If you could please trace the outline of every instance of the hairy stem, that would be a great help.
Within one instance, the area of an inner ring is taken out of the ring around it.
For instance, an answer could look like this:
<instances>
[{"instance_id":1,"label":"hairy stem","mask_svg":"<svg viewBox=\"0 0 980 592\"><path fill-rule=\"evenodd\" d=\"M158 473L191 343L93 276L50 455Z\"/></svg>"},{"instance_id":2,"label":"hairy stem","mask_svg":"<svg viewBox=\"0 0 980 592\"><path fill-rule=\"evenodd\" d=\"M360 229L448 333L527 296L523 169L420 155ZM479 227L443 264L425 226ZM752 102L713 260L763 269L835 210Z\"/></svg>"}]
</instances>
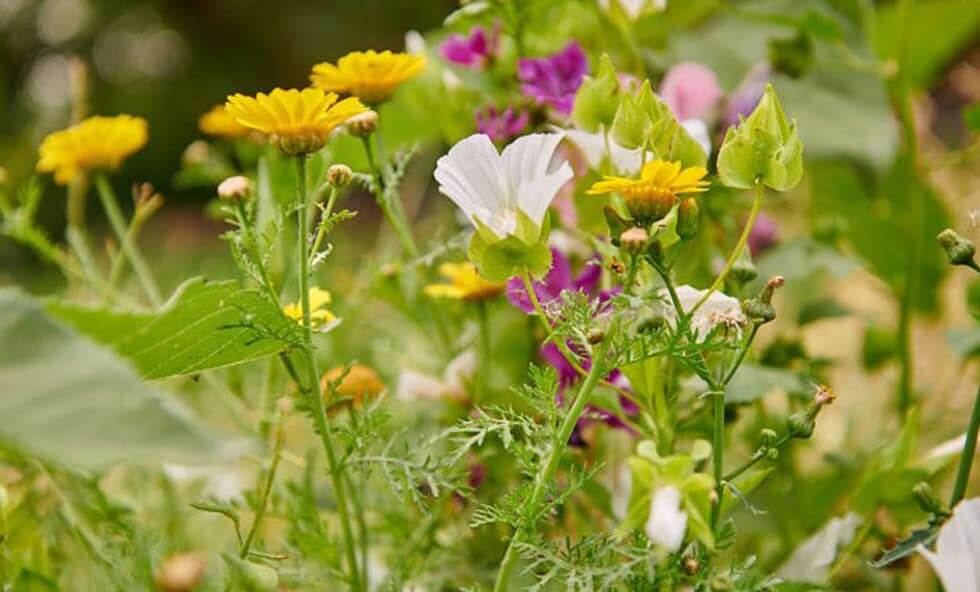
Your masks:
<instances>
[{"instance_id":1,"label":"hairy stem","mask_svg":"<svg viewBox=\"0 0 980 592\"><path fill-rule=\"evenodd\" d=\"M602 356L605 352L605 347L601 344L588 374L564 418L556 435L545 463L539 470L526 506L527 515L533 516L542 502L549 485L553 479L568 441L592 391L598 383L604 371ZM534 525L531 524L520 524L513 535L503 558L494 588L494 592L502 592L509 589L509 581L519 553L517 548L523 537L524 531Z\"/></svg>"},{"instance_id":2,"label":"hairy stem","mask_svg":"<svg viewBox=\"0 0 980 592\"><path fill-rule=\"evenodd\" d=\"M297 255L300 266L299 285L303 321L308 389L308 393L314 406L313 413L314 422L326 456L333 486L347 558L350 581L353 590L363 590L358 565L343 472L334 448L332 438L332 431L327 418L314 350L309 291L309 281L310 277L308 243L308 199L306 189L306 155L296 156L297 172L297 194L298 206L297 210L298 240Z\"/></svg>"}]
</instances>

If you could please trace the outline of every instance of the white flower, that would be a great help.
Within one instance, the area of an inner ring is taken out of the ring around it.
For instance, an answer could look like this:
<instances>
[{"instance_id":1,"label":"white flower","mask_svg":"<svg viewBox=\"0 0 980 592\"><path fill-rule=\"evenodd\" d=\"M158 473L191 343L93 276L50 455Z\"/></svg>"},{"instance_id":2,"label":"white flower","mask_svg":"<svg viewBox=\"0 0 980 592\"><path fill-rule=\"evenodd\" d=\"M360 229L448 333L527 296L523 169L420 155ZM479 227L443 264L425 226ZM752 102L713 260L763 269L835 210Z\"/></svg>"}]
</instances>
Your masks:
<instances>
[{"instance_id":1,"label":"white flower","mask_svg":"<svg viewBox=\"0 0 980 592\"><path fill-rule=\"evenodd\" d=\"M455 357L447 366L442 379L413 370L403 370L396 391L396 395L399 400L409 401L424 400L437 400L445 398L460 399L465 396L465 390L475 374L477 365L477 355L472 351L468 350Z\"/></svg>"},{"instance_id":2,"label":"white flower","mask_svg":"<svg viewBox=\"0 0 980 592\"><path fill-rule=\"evenodd\" d=\"M630 19L634 20L648 10L660 12L666 8L667 0L599 0L599 4L602 9L607 12L611 9L614 2L619 5L622 10Z\"/></svg>"},{"instance_id":3,"label":"white flower","mask_svg":"<svg viewBox=\"0 0 980 592\"><path fill-rule=\"evenodd\" d=\"M952 517L944 524L939 533L936 552L931 552L922 546L918 550L932 565L947 592L980 592L980 498L973 498L957 505L954 509Z\"/></svg>"},{"instance_id":4,"label":"white flower","mask_svg":"<svg viewBox=\"0 0 980 592\"><path fill-rule=\"evenodd\" d=\"M573 172L567 161L552 167L552 159L563 136L559 134L533 134L522 137L509 144L500 155L487 135L475 134L460 141L450 149L449 153L438 160L434 175L439 184L440 191L452 200L479 229L478 221L499 237L515 234L518 224L518 211L522 212L540 228L548 207L564 184L572 178Z\"/></svg>"},{"instance_id":5,"label":"white flower","mask_svg":"<svg viewBox=\"0 0 980 592\"><path fill-rule=\"evenodd\" d=\"M203 482L202 495L223 502L229 502L243 499L246 485L243 475L233 467L225 465L216 465L194 466L164 463L162 469L170 480L180 485L198 482Z\"/></svg>"},{"instance_id":6,"label":"white flower","mask_svg":"<svg viewBox=\"0 0 980 592\"><path fill-rule=\"evenodd\" d=\"M716 290L694 313L690 321L690 327L698 342L703 342L716 327L721 327L737 331L747 324L748 320L742 311L738 300ZM704 296L707 290L699 290L688 285L677 287L676 292L682 309L688 314ZM664 288L659 291L659 295L664 304L666 316L673 326L676 322L676 311L671 303L668 290Z\"/></svg>"},{"instance_id":7,"label":"white flower","mask_svg":"<svg viewBox=\"0 0 980 592\"><path fill-rule=\"evenodd\" d=\"M598 170L607 155L607 137L599 133L592 133L580 130L565 130L565 135L573 145L579 149L591 168ZM633 175L640 171L642 160L642 150L638 148L633 150L623 147L616 143L609 136L608 141L608 154L614 170L623 175Z\"/></svg>"},{"instance_id":8,"label":"white flower","mask_svg":"<svg viewBox=\"0 0 980 592\"><path fill-rule=\"evenodd\" d=\"M706 156L711 155L712 144L708 128L705 122L699 119L692 118L680 122L680 124L688 133L702 148Z\"/></svg>"},{"instance_id":9,"label":"white flower","mask_svg":"<svg viewBox=\"0 0 980 592\"><path fill-rule=\"evenodd\" d=\"M651 501L650 514L645 528L648 538L653 542L672 552L677 551L682 544L687 524L687 514L680 509L681 493L675 486L665 486L658 489L654 494Z\"/></svg>"},{"instance_id":10,"label":"white flower","mask_svg":"<svg viewBox=\"0 0 980 592\"><path fill-rule=\"evenodd\" d=\"M823 584L826 579L839 550L851 542L859 525L862 521L861 517L850 512L845 516L831 519L824 527L801 544L777 571L777 575L785 580Z\"/></svg>"}]
</instances>

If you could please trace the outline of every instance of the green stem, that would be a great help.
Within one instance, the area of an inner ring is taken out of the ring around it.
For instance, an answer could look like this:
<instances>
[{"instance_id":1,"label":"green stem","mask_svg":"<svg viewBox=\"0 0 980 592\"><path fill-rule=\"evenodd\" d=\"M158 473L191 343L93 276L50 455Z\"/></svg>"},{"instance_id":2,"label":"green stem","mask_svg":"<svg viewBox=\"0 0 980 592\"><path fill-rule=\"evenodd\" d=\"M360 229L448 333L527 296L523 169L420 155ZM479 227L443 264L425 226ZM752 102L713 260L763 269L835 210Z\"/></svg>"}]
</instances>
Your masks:
<instances>
[{"instance_id":1,"label":"green stem","mask_svg":"<svg viewBox=\"0 0 980 592\"><path fill-rule=\"evenodd\" d=\"M723 476L723 482L730 482L751 468L765 457L765 453L756 452L749 460L739 467ZM788 435L784 435L781 439L772 444L771 449L779 449L793 439Z\"/></svg>"},{"instance_id":2,"label":"green stem","mask_svg":"<svg viewBox=\"0 0 980 592\"><path fill-rule=\"evenodd\" d=\"M488 394L490 379L491 345L490 338L490 327L486 302L482 300L477 303L477 310L479 325L479 394L481 398L485 398Z\"/></svg>"},{"instance_id":3,"label":"green stem","mask_svg":"<svg viewBox=\"0 0 980 592\"><path fill-rule=\"evenodd\" d=\"M300 266L299 277L299 286L303 320L308 390L308 394L313 400L313 418L326 456L337 503L352 589L363 590L359 571L343 473L332 443L332 431L327 418L319 377L314 349L309 290L310 275L308 245L308 202L306 188L306 155L300 155L296 157L297 171L297 194L298 206L297 210L298 240L297 254Z\"/></svg>"},{"instance_id":4,"label":"green stem","mask_svg":"<svg viewBox=\"0 0 980 592\"><path fill-rule=\"evenodd\" d=\"M729 273L745 247L752 229L754 225L761 208L762 199L764 192L764 187L761 183L757 183L754 198L750 212L742 233L734 249L730 255L724 267L708 290L689 312L689 314L693 314L697 310L707 301L710 296L722 286Z\"/></svg>"},{"instance_id":5,"label":"green stem","mask_svg":"<svg viewBox=\"0 0 980 592\"><path fill-rule=\"evenodd\" d=\"M959 464L956 478L950 502L950 509L955 506L964 498L975 454L980 426L980 389L979 387L975 399L969 424L966 435L966 440Z\"/></svg>"},{"instance_id":6,"label":"green stem","mask_svg":"<svg viewBox=\"0 0 980 592\"><path fill-rule=\"evenodd\" d=\"M259 274L259 279L263 289L269 294L271 300L278 309L282 307L279 294L271 280L266 267L265 262L259 250L257 242L251 226L249 218L243 202L238 201L236 207L236 213L240 227L244 235L244 240L248 251Z\"/></svg>"},{"instance_id":7,"label":"green stem","mask_svg":"<svg viewBox=\"0 0 980 592\"><path fill-rule=\"evenodd\" d=\"M725 377L723 383L726 387L730 383L743 361L753 342L758 332L760 325L753 322L753 326L747 340L738 355L733 365Z\"/></svg>"},{"instance_id":8,"label":"green stem","mask_svg":"<svg viewBox=\"0 0 980 592\"><path fill-rule=\"evenodd\" d=\"M250 551L258 532L266 511L274 482L281 455L283 440L283 417L280 416L278 424L271 463L267 472L255 517L240 552L241 559L248 559Z\"/></svg>"},{"instance_id":9,"label":"green stem","mask_svg":"<svg viewBox=\"0 0 980 592\"><path fill-rule=\"evenodd\" d=\"M541 502L556 472L563 453L567 447L567 443L577 422L583 411L591 393L604 373L602 357L605 352L605 347L600 345L590 370L565 417L553 442L547 460L536 476L531 494L525 507L527 516L533 516ZM502 592L509 589L510 578L518 556L518 545L522 540L524 531L534 525L521 523L513 534L501 564L494 588L494 592Z\"/></svg>"},{"instance_id":10,"label":"green stem","mask_svg":"<svg viewBox=\"0 0 980 592\"><path fill-rule=\"evenodd\" d=\"M723 473L724 453L724 439L725 391L723 387L714 391L713 412L713 449L712 454L716 499L712 505L711 518L711 526L714 531L719 521L724 491L723 487L724 479Z\"/></svg>"},{"instance_id":11,"label":"green stem","mask_svg":"<svg viewBox=\"0 0 980 592\"><path fill-rule=\"evenodd\" d=\"M146 262L141 253L127 233L127 226L115 195L105 174L99 173L95 178L97 189L107 216L115 234L120 243L122 251L129 260L140 282L144 292L154 306L158 306L162 301L159 290Z\"/></svg>"},{"instance_id":12,"label":"green stem","mask_svg":"<svg viewBox=\"0 0 980 592\"><path fill-rule=\"evenodd\" d=\"M372 171L377 189L375 197L378 204L389 223L393 227L397 234L404 250L412 258L418 257L418 250L399 204L395 204L390 201L381 170L376 163L373 149L369 137L362 137L362 142L364 146L369 165Z\"/></svg>"},{"instance_id":13,"label":"green stem","mask_svg":"<svg viewBox=\"0 0 980 592\"><path fill-rule=\"evenodd\" d=\"M310 251L311 255L315 258L320 249L327 233L327 222L331 216L340 192L336 187L331 186L331 190L327 204L321 214L319 225L318 223L317 233Z\"/></svg>"}]
</instances>

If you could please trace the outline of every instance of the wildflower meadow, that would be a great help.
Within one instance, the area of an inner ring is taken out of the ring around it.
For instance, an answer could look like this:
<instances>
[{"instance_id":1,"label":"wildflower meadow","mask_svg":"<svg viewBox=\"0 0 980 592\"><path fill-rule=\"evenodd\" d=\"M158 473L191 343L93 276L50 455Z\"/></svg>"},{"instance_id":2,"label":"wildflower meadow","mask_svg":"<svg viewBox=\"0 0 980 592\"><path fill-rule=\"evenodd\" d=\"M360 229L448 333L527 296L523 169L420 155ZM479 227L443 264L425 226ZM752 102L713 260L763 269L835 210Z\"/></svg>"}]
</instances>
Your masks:
<instances>
[{"instance_id":1,"label":"wildflower meadow","mask_svg":"<svg viewBox=\"0 0 980 592\"><path fill-rule=\"evenodd\" d=\"M980 5L974 0L472 0L464 2L116 2L112 0L0 0L0 95L5 101L0 124L0 591L217 591L913 591L980 592L980 474L975 455L980 424L980 267L975 258L980 190Z\"/></svg>"}]
</instances>

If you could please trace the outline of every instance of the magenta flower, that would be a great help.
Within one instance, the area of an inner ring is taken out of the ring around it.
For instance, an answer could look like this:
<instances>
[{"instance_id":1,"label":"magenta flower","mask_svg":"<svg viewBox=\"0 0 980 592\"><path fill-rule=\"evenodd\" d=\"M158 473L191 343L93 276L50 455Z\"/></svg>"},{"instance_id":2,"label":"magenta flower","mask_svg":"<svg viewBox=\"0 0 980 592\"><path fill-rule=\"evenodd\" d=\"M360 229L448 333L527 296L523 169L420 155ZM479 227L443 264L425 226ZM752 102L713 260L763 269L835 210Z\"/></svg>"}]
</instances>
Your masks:
<instances>
[{"instance_id":1,"label":"magenta flower","mask_svg":"<svg viewBox=\"0 0 980 592\"><path fill-rule=\"evenodd\" d=\"M777 243L778 239L778 227L775 221L764 213L760 213L757 218L748 238L748 244L752 257L758 257Z\"/></svg>"},{"instance_id":2,"label":"magenta flower","mask_svg":"<svg viewBox=\"0 0 980 592\"><path fill-rule=\"evenodd\" d=\"M750 70L734 93L729 97L722 123L726 128L737 123L740 115L747 117L755 108L763 95L771 73L768 65L759 65Z\"/></svg>"},{"instance_id":3,"label":"magenta flower","mask_svg":"<svg viewBox=\"0 0 980 592\"><path fill-rule=\"evenodd\" d=\"M666 73L661 84L660 94L678 120L703 119L707 116L721 98L723 93L712 70L700 64L692 62L683 62L674 66Z\"/></svg>"},{"instance_id":4,"label":"magenta flower","mask_svg":"<svg viewBox=\"0 0 980 592\"><path fill-rule=\"evenodd\" d=\"M523 109L516 111L511 106L501 112L495 106L488 106L475 112L477 130L486 135L496 142L507 142L521 134L529 123L529 114Z\"/></svg>"},{"instance_id":5,"label":"magenta flower","mask_svg":"<svg viewBox=\"0 0 980 592\"><path fill-rule=\"evenodd\" d=\"M496 28L489 34L480 26L473 28L467 36L456 33L449 35L440 46L440 51L443 58L452 63L471 69L481 69L496 55L499 34Z\"/></svg>"},{"instance_id":6,"label":"magenta flower","mask_svg":"<svg viewBox=\"0 0 980 592\"><path fill-rule=\"evenodd\" d=\"M577 41L572 41L556 54L545 58L521 58L518 63L518 76L522 83L522 92L540 103L549 105L565 115L571 112L576 92L588 71L588 61L584 51Z\"/></svg>"}]
</instances>

